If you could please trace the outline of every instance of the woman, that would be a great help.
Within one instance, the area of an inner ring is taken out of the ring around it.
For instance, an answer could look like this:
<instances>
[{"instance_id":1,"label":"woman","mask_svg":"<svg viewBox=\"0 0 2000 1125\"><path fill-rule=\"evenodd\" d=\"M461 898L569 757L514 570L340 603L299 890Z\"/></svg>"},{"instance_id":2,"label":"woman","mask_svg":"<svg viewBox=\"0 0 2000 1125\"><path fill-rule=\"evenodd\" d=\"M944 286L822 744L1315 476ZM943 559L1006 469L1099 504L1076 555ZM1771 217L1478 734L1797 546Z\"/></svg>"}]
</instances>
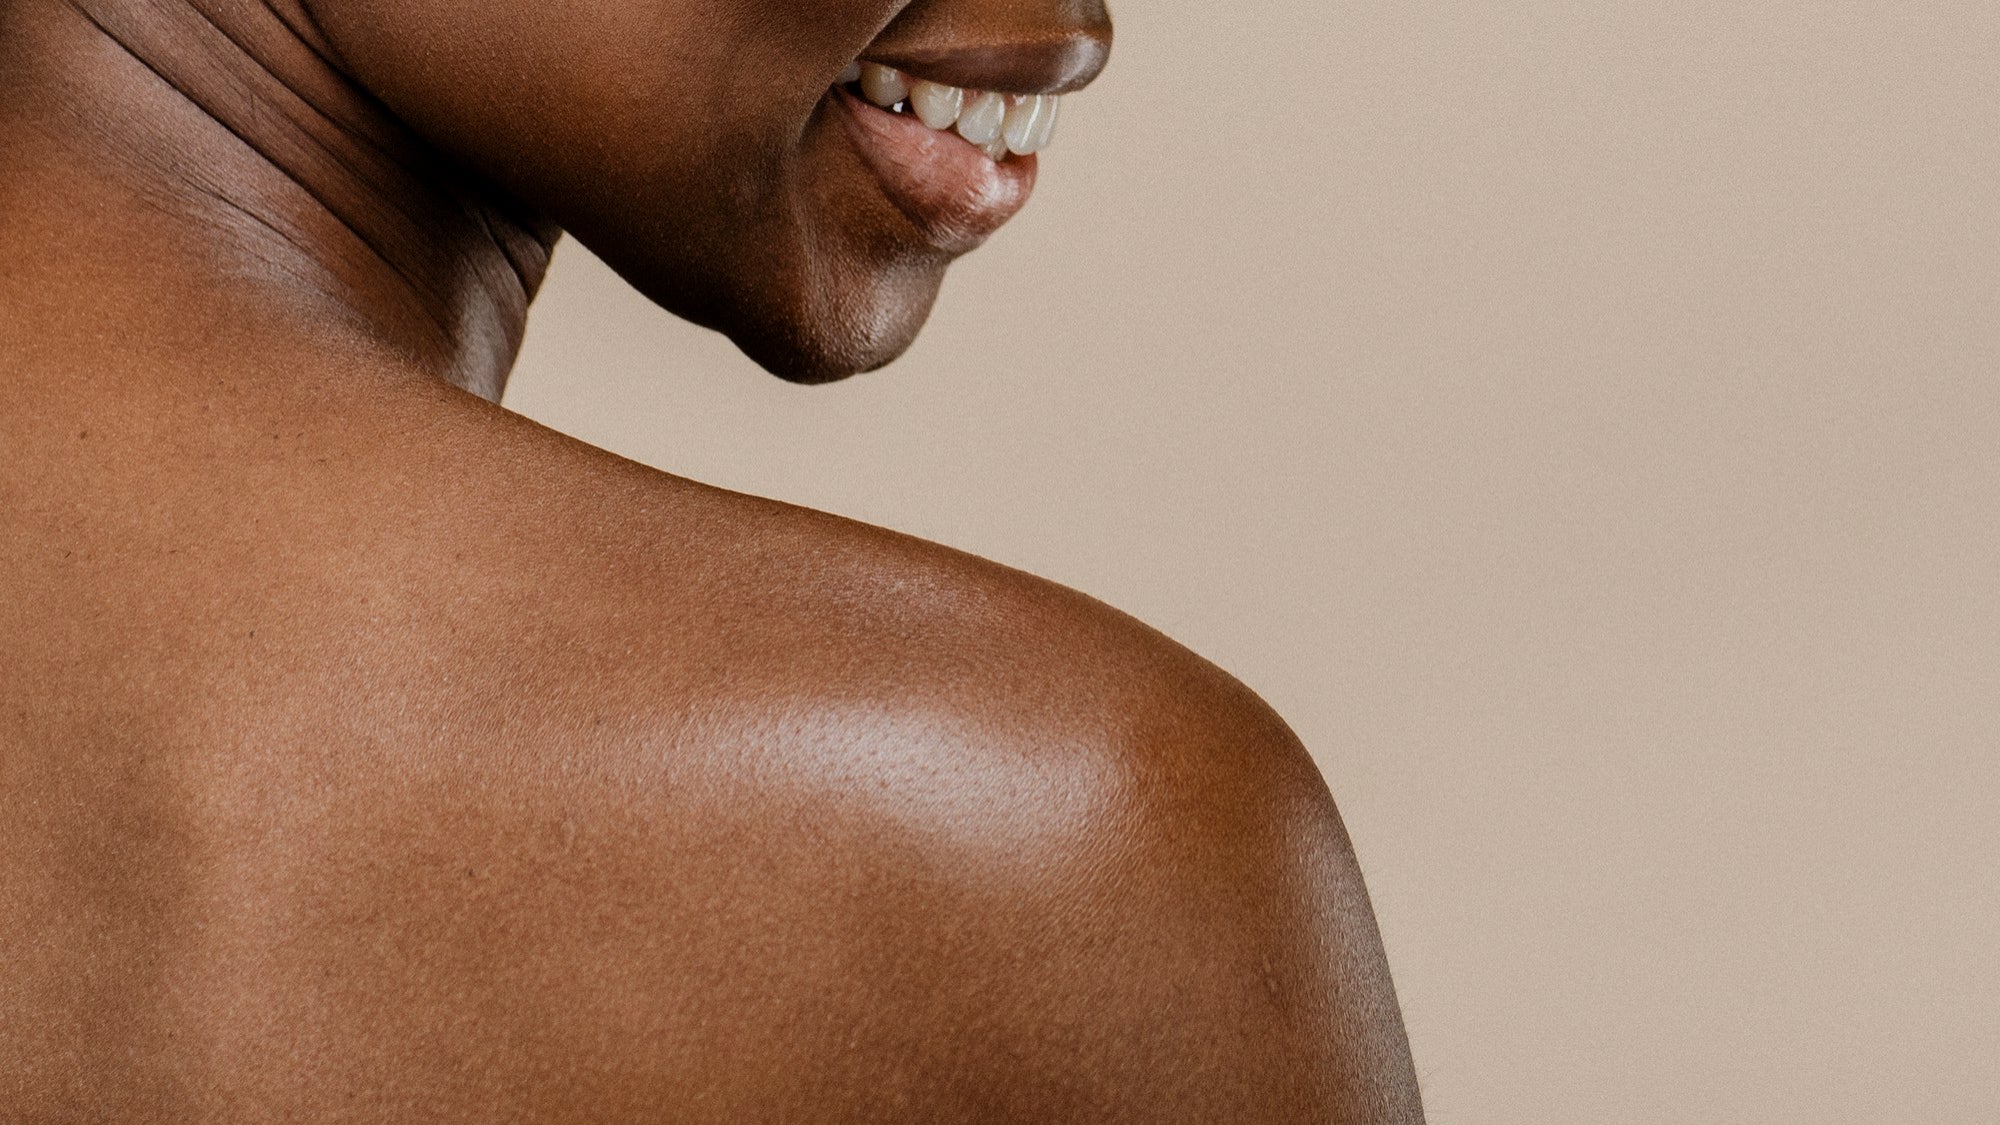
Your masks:
<instances>
[{"instance_id":1,"label":"woman","mask_svg":"<svg viewBox=\"0 0 2000 1125\"><path fill-rule=\"evenodd\" d=\"M563 438L495 407L557 231L572 232L664 308L719 329L780 376L825 381L888 362L913 339L947 266L1026 202L1051 95L1083 88L1107 57L1111 27L1097 0L643 0L596 6L484 0L0 0L0 361L12 399L0 414L0 1096L7 1121L1418 1121L1406 1044L1360 877L1324 784L1293 736L1247 689L1133 621L1066 590L921 541L665 476Z\"/></svg>"}]
</instances>

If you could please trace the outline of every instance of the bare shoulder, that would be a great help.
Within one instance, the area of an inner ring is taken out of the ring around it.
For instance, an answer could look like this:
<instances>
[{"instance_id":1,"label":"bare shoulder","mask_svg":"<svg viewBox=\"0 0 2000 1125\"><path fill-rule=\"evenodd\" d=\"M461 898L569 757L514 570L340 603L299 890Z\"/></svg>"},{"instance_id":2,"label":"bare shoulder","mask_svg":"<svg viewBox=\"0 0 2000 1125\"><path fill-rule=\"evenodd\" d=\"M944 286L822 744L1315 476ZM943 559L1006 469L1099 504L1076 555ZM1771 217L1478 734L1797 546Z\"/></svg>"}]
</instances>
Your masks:
<instances>
[{"instance_id":1,"label":"bare shoulder","mask_svg":"<svg viewBox=\"0 0 2000 1125\"><path fill-rule=\"evenodd\" d=\"M720 1011L783 1063L754 1077L717 1061L679 1072L734 1076L709 1094L744 1112L849 1106L859 1120L902 1107L936 1120L1418 1120L1407 1049L1361 878L1324 781L1290 730L1245 686L1143 624L1079 593L953 550L818 513L639 474L615 487L664 499L631 504L581 618L592 625L561 644L598 660L553 697L596 701L624 730L603 753L617 817L646 809L647 847L620 847L619 879L668 879L701 898L660 901L684 962L648 979L681 1000L657 1011ZM736 1002L687 1003L701 979L735 990Z\"/></svg>"},{"instance_id":2,"label":"bare shoulder","mask_svg":"<svg viewBox=\"0 0 2000 1125\"><path fill-rule=\"evenodd\" d=\"M252 466L260 486L167 490L174 517L128 576L89 591L117 602L99 671L74 677L58 573L15 610L47 615L7 634L14 687L6 745L35 785L14 803L16 854L44 857L1 888L34 956L0 971L0 994L34 1018L0 1023L1 1093L49 1119L86 1104L106 1120L739 1121L1417 1121L1407 1049L1362 882L1327 789L1298 741L1247 688L1143 625L1078 593L951 550L845 520L687 483L493 415L469 435L347 429ZM109 534L76 550L120 564L142 557ZM130 920L107 937L95 917Z\"/></svg>"}]
</instances>

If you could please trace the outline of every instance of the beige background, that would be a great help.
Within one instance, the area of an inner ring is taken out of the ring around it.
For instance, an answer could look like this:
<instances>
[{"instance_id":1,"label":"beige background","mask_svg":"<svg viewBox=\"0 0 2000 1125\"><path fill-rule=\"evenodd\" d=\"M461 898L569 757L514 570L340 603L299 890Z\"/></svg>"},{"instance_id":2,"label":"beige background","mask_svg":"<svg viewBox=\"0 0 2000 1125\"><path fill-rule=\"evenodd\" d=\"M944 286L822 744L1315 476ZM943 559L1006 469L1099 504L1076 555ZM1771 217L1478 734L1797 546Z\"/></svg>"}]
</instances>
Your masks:
<instances>
[{"instance_id":1,"label":"beige background","mask_svg":"<svg viewBox=\"0 0 2000 1125\"><path fill-rule=\"evenodd\" d=\"M927 337L897 368L834 388L792 389L757 373L724 342L658 314L572 245L560 255L509 404L550 424L661 468L925 534L1077 586L1154 622L1257 687L1317 749L1369 871L1435 1123L2000 1122L2000 56L2000 3L1852 2L1152 0L1120 8L1120 51L1105 82L1072 104L1035 206L955 275Z\"/></svg>"}]
</instances>

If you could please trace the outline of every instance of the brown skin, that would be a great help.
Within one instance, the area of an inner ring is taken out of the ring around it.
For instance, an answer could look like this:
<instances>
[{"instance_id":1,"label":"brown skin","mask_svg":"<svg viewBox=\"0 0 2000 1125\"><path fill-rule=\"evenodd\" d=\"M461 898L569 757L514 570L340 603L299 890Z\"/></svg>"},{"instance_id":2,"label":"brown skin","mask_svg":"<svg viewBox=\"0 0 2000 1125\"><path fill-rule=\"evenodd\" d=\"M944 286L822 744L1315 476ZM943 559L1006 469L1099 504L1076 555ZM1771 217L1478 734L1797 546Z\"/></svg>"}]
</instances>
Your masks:
<instances>
[{"instance_id":1,"label":"brown skin","mask_svg":"<svg viewBox=\"0 0 2000 1125\"><path fill-rule=\"evenodd\" d=\"M946 264L870 182L820 102L854 55L952 69L966 84L1021 91L1074 88L1101 67L1110 29L1095 0L685 0L571 5L525 0L0 0L0 687L0 1116L14 1121L1420 1121L1408 1050L1364 889L1331 799L1304 749L1248 690L1143 626L1075 593L934 545L668 477L558 436L482 401L499 395L556 230L574 231L663 306L720 328L781 375L822 380L892 359L920 326Z\"/></svg>"}]
</instances>

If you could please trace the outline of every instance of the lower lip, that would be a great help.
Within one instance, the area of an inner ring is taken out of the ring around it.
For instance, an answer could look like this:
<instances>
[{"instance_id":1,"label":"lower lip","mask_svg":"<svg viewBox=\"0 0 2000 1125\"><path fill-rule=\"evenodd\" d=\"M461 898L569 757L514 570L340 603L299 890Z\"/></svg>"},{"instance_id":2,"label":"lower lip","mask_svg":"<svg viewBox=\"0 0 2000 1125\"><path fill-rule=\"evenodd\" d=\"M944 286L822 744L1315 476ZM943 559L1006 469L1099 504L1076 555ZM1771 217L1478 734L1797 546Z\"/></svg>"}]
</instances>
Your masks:
<instances>
[{"instance_id":1,"label":"lower lip","mask_svg":"<svg viewBox=\"0 0 2000 1125\"><path fill-rule=\"evenodd\" d=\"M887 197L939 250L960 254L978 246L1023 208L1031 195L1037 174L1037 158L1016 156L997 163L957 135L929 128L912 114L895 114L870 104L842 88L834 88L833 107Z\"/></svg>"}]
</instances>

